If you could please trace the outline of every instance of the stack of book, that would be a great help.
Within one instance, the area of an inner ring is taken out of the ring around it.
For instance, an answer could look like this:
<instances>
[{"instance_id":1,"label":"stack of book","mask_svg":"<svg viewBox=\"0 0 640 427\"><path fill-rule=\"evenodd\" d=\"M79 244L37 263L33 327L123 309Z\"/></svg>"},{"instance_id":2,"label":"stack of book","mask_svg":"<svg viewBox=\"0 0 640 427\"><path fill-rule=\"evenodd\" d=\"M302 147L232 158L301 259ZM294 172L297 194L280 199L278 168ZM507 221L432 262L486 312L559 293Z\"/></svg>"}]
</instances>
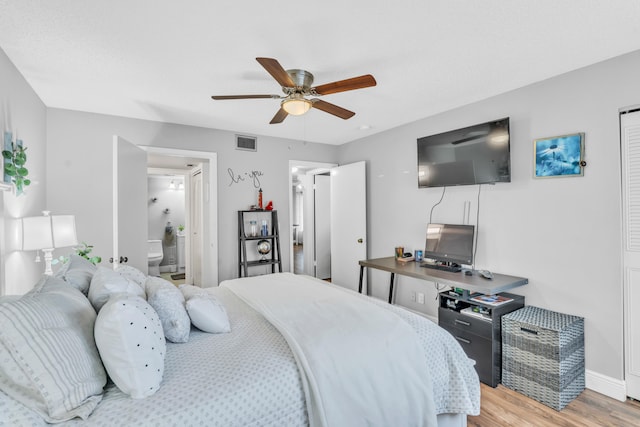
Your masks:
<instances>
[{"instance_id":1,"label":"stack of book","mask_svg":"<svg viewBox=\"0 0 640 427\"><path fill-rule=\"evenodd\" d=\"M505 303L512 301L514 299L499 295L478 295L471 298L471 300L492 306L498 306Z\"/></svg>"}]
</instances>

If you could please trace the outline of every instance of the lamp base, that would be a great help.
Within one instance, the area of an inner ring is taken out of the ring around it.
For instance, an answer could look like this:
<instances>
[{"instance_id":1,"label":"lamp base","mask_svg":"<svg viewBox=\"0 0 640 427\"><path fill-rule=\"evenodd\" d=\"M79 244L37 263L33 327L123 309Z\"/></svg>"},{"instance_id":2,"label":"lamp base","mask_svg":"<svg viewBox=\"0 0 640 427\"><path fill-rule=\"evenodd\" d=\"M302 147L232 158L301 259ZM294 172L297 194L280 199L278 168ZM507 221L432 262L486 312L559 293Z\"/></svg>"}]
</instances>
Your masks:
<instances>
[{"instance_id":1,"label":"lamp base","mask_svg":"<svg viewBox=\"0 0 640 427\"><path fill-rule=\"evenodd\" d=\"M45 270L44 274L50 276L54 275L53 274L52 267L52 256L53 248L49 248L51 249L42 249L42 251L44 255L45 266Z\"/></svg>"}]
</instances>

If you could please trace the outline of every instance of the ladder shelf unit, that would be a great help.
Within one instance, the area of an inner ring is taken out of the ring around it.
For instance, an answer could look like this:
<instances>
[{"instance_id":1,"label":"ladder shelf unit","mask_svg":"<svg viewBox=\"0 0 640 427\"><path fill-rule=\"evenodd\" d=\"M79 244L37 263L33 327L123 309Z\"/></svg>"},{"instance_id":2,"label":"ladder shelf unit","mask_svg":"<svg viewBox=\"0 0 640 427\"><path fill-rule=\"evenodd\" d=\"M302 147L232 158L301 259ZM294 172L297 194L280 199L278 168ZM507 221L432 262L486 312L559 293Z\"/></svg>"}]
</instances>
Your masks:
<instances>
[{"instance_id":1,"label":"ladder shelf unit","mask_svg":"<svg viewBox=\"0 0 640 427\"><path fill-rule=\"evenodd\" d=\"M276 265L278 268L278 272L282 272L282 265L280 245L280 238L277 211L259 210L242 210L238 212L238 277L248 277L249 267L271 266L271 273L276 273ZM271 247L268 258L253 260L249 260L247 254L247 244L253 247L252 243L258 243L262 240L266 240L270 243ZM257 222L257 235L251 235L251 229L248 225L248 217ZM260 224L262 220L267 220L267 235L262 235Z\"/></svg>"}]
</instances>

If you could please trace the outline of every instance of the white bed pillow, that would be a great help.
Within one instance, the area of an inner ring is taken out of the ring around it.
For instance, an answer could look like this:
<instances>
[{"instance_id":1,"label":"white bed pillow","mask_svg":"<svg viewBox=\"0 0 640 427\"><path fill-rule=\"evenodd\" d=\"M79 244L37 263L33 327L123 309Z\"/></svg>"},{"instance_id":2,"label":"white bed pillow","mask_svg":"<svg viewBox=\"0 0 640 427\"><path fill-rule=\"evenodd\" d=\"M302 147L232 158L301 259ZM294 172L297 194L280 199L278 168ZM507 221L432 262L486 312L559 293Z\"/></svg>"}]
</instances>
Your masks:
<instances>
[{"instance_id":1,"label":"white bed pillow","mask_svg":"<svg viewBox=\"0 0 640 427\"><path fill-rule=\"evenodd\" d=\"M134 281L142 288L145 289L145 283L147 279L147 275L138 269L132 266L127 265L119 264L115 271L122 276Z\"/></svg>"},{"instance_id":2,"label":"white bed pillow","mask_svg":"<svg viewBox=\"0 0 640 427\"><path fill-rule=\"evenodd\" d=\"M95 325L95 340L103 363L109 376L117 387L124 393L136 399L144 398L154 394L160 387L164 371L164 357L166 353L166 344L161 323L155 311L145 300L138 296L124 293L113 295L98 313Z\"/></svg>"},{"instance_id":3,"label":"white bed pillow","mask_svg":"<svg viewBox=\"0 0 640 427\"><path fill-rule=\"evenodd\" d=\"M83 293L85 296L88 293L91 280L97 268L95 265L88 260L76 254L71 254L67 263L63 264L61 268L55 273L55 277L60 278Z\"/></svg>"},{"instance_id":4,"label":"white bed pillow","mask_svg":"<svg viewBox=\"0 0 640 427\"><path fill-rule=\"evenodd\" d=\"M227 313L223 305L212 295L198 287L190 285L181 285L180 290L184 295L186 302L185 306L193 325L204 332L215 333L225 333L230 331L230 325Z\"/></svg>"},{"instance_id":5,"label":"white bed pillow","mask_svg":"<svg viewBox=\"0 0 640 427\"><path fill-rule=\"evenodd\" d=\"M88 298L98 313L102 307L109 299L111 295L119 293L127 293L145 298L144 290L139 284L132 280L123 276L111 269L102 266L98 267L92 278L88 294Z\"/></svg>"},{"instance_id":6,"label":"white bed pillow","mask_svg":"<svg viewBox=\"0 0 640 427\"><path fill-rule=\"evenodd\" d=\"M151 276L147 278L145 286L147 297L147 302L154 308L160 319L166 339L172 342L179 343L187 342L189 338L191 323L185 307L185 300L181 291L174 285L166 280L159 277Z\"/></svg>"},{"instance_id":7,"label":"white bed pillow","mask_svg":"<svg viewBox=\"0 0 640 427\"><path fill-rule=\"evenodd\" d=\"M48 422L56 423L78 417L86 419L101 399L106 377L94 340L93 331L96 314L86 297L79 291L58 278L48 276L43 278L33 290L17 300L3 302L0 306L0 387L5 393L34 411Z\"/></svg>"}]
</instances>

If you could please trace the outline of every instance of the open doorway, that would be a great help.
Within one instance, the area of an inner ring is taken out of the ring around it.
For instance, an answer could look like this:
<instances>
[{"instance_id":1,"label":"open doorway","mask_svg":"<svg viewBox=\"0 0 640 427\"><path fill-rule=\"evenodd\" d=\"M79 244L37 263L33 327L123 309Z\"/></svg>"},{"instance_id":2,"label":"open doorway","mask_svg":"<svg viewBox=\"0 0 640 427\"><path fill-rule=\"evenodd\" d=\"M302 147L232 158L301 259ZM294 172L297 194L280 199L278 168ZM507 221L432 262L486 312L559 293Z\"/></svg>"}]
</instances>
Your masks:
<instances>
[{"instance_id":1,"label":"open doorway","mask_svg":"<svg viewBox=\"0 0 640 427\"><path fill-rule=\"evenodd\" d=\"M174 258L176 272L167 272L172 275L181 273L181 264L184 263L184 278L170 279L175 283L186 283L204 287L218 286L218 263L203 262L204 259L218 259L217 230L217 157L216 153L154 147L143 147L147 152L149 172L165 174L170 183L172 175L178 193L179 178L183 180L184 213L170 209L166 215L163 210L168 208L160 206L164 221L162 238L167 237L166 233L175 234L169 240L175 245ZM184 252L180 251L184 243ZM175 267L168 267L169 271Z\"/></svg>"},{"instance_id":2,"label":"open doorway","mask_svg":"<svg viewBox=\"0 0 640 427\"><path fill-rule=\"evenodd\" d=\"M336 164L291 160L289 165L290 189L291 189L289 198L291 225L291 232L290 264L294 274L304 274L324 279L330 279L331 266L330 231L330 219L329 202L330 198L328 173Z\"/></svg>"},{"instance_id":3,"label":"open doorway","mask_svg":"<svg viewBox=\"0 0 640 427\"><path fill-rule=\"evenodd\" d=\"M177 285L186 284L186 266L191 267L191 257L198 256L201 251L191 252L188 260L186 253L186 230L190 229L187 219L190 215L193 204L189 197L189 173L179 169L169 169L147 168L148 210L148 236L149 242L162 250L156 257L153 266L149 263L149 274L161 277Z\"/></svg>"}]
</instances>

